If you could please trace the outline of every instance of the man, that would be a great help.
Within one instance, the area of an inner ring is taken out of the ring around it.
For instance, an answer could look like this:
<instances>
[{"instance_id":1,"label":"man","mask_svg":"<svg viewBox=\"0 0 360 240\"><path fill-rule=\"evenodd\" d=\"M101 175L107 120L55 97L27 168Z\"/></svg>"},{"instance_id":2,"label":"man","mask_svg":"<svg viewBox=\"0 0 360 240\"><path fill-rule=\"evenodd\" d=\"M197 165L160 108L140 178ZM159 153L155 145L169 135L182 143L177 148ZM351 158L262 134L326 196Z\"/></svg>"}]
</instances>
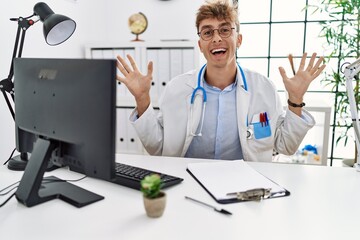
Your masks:
<instances>
[{"instance_id":1,"label":"man","mask_svg":"<svg viewBox=\"0 0 360 240\"><path fill-rule=\"evenodd\" d=\"M237 12L237 7L226 1L213 1L206 3L199 8L196 20L196 25L199 37L198 45L208 63L200 70L195 70L176 77L167 84L159 103L160 110L157 115L152 107L149 92L152 78L153 64L149 62L147 75L140 73L136 64L132 57L127 55L130 65L118 55L118 68L124 76L117 76L118 80L126 85L135 98L137 107L130 116L138 135L149 154L156 155L219 159L243 159L249 161L271 161L273 150L284 154L291 155L298 149L299 145L307 132L315 123L314 119L307 111L302 109L304 95L310 84L324 69L326 65L321 65L323 58L319 58L315 64L316 54L312 56L306 68L305 65L307 54L303 55L299 68L295 75L289 79L282 67L278 68L289 96L288 109L284 112L279 97L273 84L269 79L255 72L242 68L236 62L235 52L242 42L242 36L239 32L239 24Z\"/></svg>"}]
</instances>

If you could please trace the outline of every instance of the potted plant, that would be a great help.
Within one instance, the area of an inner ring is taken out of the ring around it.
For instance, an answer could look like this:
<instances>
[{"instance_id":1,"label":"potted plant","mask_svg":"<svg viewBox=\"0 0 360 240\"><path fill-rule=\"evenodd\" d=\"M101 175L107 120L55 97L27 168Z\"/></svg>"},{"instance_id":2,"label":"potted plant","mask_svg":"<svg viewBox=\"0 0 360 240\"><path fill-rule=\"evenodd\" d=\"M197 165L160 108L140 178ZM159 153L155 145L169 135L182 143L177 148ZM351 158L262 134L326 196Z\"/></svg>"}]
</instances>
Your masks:
<instances>
[{"instance_id":1,"label":"potted plant","mask_svg":"<svg viewBox=\"0 0 360 240\"><path fill-rule=\"evenodd\" d=\"M345 86L345 79L342 70L344 64L353 62L360 57L360 0L319 0L318 5L309 5L307 7L327 14L330 20L320 22L322 29L319 36L325 39L325 50L329 53L326 60L329 62L333 60L337 61L337 65L333 68L327 67L325 71L325 77L322 81L325 85L330 87L335 94L334 105L334 119L332 124L334 128L332 145L334 146L335 140L337 146L341 141L346 146L350 136L354 135L348 130L353 131L351 117L349 100ZM360 101L359 89L360 87L359 76L358 76L353 84L354 88L355 100L358 106ZM355 147L354 161L356 162L357 153ZM352 141L356 141L351 136ZM339 134L336 138L335 133ZM333 152L330 157L333 158Z\"/></svg>"},{"instance_id":2,"label":"potted plant","mask_svg":"<svg viewBox=\"0 0 360 240\"><path fill-rule=\"evenodd\" d=\"M143 197L144 205L146 212L147 216L153 218L161 217L163 214L166 204L166 196L165 192L161 191L163 184L162 180L158 174L153 174L146 176L141 182L141 192L143 193Z\"/></svg>"}]
</instances>

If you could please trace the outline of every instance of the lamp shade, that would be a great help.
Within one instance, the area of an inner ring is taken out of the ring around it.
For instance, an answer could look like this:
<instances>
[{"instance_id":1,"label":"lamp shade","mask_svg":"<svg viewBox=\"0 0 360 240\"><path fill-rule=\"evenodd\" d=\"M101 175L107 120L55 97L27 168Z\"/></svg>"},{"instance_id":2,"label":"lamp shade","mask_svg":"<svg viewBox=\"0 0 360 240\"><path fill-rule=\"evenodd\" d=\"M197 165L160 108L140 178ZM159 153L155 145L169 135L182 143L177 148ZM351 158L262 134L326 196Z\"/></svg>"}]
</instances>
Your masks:
<instances>
[{"instance_id":1,"label":"lamp shade","mask_svg":"<svg viewBox=\"0 0 360 240\"><path fill-rule=\"evenodd\" d=\"M46 3L40 2L34 6L34 13L40 17L40 19L43 23L43 31L46 43L53 46L60 44L70 38L76 28L76 24L75 21L66 16L54 13Z\"/></svg>"}]
</instances>

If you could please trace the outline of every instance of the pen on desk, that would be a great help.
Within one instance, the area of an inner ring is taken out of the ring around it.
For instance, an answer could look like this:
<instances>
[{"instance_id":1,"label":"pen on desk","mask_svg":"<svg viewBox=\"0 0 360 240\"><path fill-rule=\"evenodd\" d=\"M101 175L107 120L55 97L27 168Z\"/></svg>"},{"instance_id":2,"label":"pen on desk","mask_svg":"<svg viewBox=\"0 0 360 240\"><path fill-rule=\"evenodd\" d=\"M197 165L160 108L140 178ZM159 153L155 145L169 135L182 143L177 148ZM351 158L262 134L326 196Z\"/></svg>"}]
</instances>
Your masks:
<instances>
[{"instance_id":1,"label":"pen on desk","mask_svg":"<svg viewBox=\"0 0 360 240\"><path fill-rule=\"evenodd\" d=\"M187 196L185 196L185 199L187 199L195 202L206 206L212 208L216 211L220 213L228 215L232 215L232 213L224 209L219 209L211 205L195 199Z\"/></svg>"}]
</instances>

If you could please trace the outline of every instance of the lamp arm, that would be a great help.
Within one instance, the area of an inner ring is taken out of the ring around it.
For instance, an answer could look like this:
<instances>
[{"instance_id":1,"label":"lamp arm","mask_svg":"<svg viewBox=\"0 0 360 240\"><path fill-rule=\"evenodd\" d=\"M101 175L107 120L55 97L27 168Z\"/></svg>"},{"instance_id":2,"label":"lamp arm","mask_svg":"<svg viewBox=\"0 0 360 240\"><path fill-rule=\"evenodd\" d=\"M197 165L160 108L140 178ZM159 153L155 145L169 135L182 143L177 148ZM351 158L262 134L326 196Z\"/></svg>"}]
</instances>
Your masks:
<instances>
[{"instance_id":1,"label":"lamp arm","mask_svg":"<svg viewBox=\"0 0 360 240\"><path fill-rule=\"evenodd\" d=\"M360 171L360 123L358 115L358 109L357 104L355 99L355 95L353 90L353 86L352 82L354 78L358 80L357 76L360 71L360 59L356 60L356 61L345 68L344 72L346 84L346 88L349 100L351 116L355 135L355 141L357 149L357 161L354 165L357 171Z\"/></svg>"},{"instance_id":2,"label":"lamp arm","mask_svg":"<svg viewBox=\"0 0 360 240\"><path fill-rule=\"evenodd\" d=\"M9 19L12 21L16 21L18 22L18 26L17 33L14 46L12 58L11 65L8 77L8 80L12 82L12 80L14 72L14 60L17 56L19 59L22 55L22 52L25 38L26 30L36 22L36 21L27 18L29 18L33 16L33 15L25 18L21 17L17 18L13 18ZM19 46L19 42L20 40L20 44Z\"/></svg>"},{"instance_id":3,"label":"lamp arm","mask_svg":"<svg viewBox=\"0 0 360 240\"><path fill-rule=\"evenodd\" d=\"M25 18L21 17L17 18L13 18L9 19L12 21L16 21L18 22L18 26L14 45L13 51L10 68L8 77L0 81L0 89L2 92L10 112L13 118L14 120L15 118L15 113L8 97L7 93L9 93L14 102L14 84L12 80L13 79L14 71L14 59L17 57L21 57L24 43L26 30L35 23L35 21L29 18L33 16L34 15Z\"/></svg>"},{"instance_id":4,"label":"lamp arm","mask_svg":"<svg viewBox=\"0 0 360 240\"><path fill-rule=\"evenodd\" d=\"M10 69L9 74L7 79L11 82L12 81L13 73L13 67L14 69L13 64L15 57L16 59L17 50L19 45L19 41L21 34L21 26L18 24L17 32L14 45L12 57Z\"/></svg>"},{"instance_id":5,"label":"lamp arm","mask_svg":"<svg viewBox=\"0 0 360 240\"><path fill-rule=\"evenodd\" d=\"M13 76L14 72L14 65L13 67L14 61L18 50L19 41L21 33L21 27L19 23L18 26L15 41L12 58L8 77L4 79L0 82L0 89L2 92L7 105L10 112L14 120L15 120L15 113L8 96L7 93L9 93L14 101L14 84L12 81ZM23 31L23 35L25 33L24 29Z\"/></svg>"}]
</instances>

